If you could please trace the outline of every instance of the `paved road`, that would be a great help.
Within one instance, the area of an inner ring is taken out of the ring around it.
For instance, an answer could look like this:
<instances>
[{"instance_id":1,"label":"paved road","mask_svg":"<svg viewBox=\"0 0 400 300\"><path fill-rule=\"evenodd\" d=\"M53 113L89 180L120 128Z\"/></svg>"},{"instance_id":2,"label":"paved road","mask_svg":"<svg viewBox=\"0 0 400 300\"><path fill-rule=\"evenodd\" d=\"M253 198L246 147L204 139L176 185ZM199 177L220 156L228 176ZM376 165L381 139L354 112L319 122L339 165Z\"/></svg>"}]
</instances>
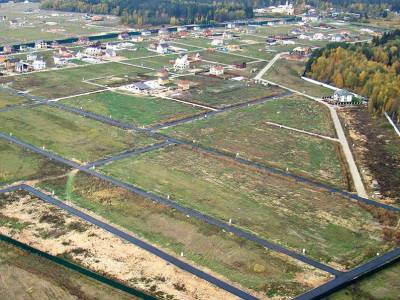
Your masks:
<instances>
[{"instance_id":1,"label":"paved road","mask_svg":"<svg viewBox=\"0 0 400 300\"><path fill-rule=\"evenodd\" d=\"M261 70L260 71L254 78L256 80L261 80L264 75L275 63L279 58L280 60L281 55L286 54L288 54L285 52L281 52L283 53L277 53L279 54L275 55L273 59Z\"/></svg>"},{"instance_id":2,"label":"paved road","mask_svg":"<svg viewBox=\"0 0 400 300\"><path fill-rule=\"evenodd\" d=\"M271 84L276 85L282 88L301 95L308 98L318 102L324 105L329 109L335 128L337 134L345 156L353 182L357 192L358 196L365 198L368 198L368 195L366 191L360 174L356 165L349 145L345 135L340 121L338 117L336 109L319 98L315 97L309 95L276 83L266 80L262 80Z\"/></svg>"},{"instance_id":3,"label":"paved road","mask_svg":"<svg viewBox=\"0 0 400 300\"><path fill-rule=\"evenodd\" d=\"M185 271L190 273L240 298L248 300L255 300L257 298L244 291L237 288L191 265L172 256L148 243L141 240L127 233L122 231L111 225L97 219L46 194L28 185L20 185L16 189L24 190L48 203L68 212L96 226L113 234L126 241L147 251ZM10 191L10 189L0 190L0 193Z\"/></svg>"},{"instance_id":4,"label":"paved road","mask_svg":"<svg viewBox=\"0 0 400 300\"><path fill-rule=\"evenodd\" d=\"M325 139L336 142L340 142L339 141L338 139L323 135L299 129L287 126L272 122L266 121L263 123L277 127L286 129L297 132L309 135L320 138Z\"/></svg>"},{"instance_id":5,"label":"paved road","mask_svg":"<svg viewBox=\"0 0 400 300\"><path fill-rule=\"evenodd\" d=\"M188 208L182 206L172 200L162 197L125 182L97 172L58 156L54 154L35 147L34 145L28 144L6 135L0 134L0 138L3 138L11 142L17 142L17 144L51 159L65 164L74 168L120 187L151 200L175 209L183 214L191 216L212 225L243 238L256 243L266 248L282 253L322 270L335 275L341 274L341 272L331 267L295 252L261 238L255 235L228 224L228 220L223 222L212 217L201 213L195 210Z\"/></svg>"},{"instance_id":6,"label":"paved road","mask_svg":"<svg viewBox=\"0 0 400 300\"><path fill-rule=\"evenodd\" d=\"M174 143L168 140L165 141L141 148L132 150L125 151L119 154L113 156L95 161L84 166L87 168L97 167L99 166L107 164L107 163L119 160L136 155L148 152L168 146L174 144Z\"/></svg>"},{"instance_id":7,"label":"paved road","mask_svg":"<svg viewBox=\"0 0 400 300\"><path fill-rule=\"evenodd\" d=\"M377 271L389 264L400 261L400 248L397 248L372 260L350 271L342 274L341 276L335 278L335 279L297 297L296 300L303 300L322 299L336 291L349 285L361 277L368 275Z\"/></svg>"}]
</instances>

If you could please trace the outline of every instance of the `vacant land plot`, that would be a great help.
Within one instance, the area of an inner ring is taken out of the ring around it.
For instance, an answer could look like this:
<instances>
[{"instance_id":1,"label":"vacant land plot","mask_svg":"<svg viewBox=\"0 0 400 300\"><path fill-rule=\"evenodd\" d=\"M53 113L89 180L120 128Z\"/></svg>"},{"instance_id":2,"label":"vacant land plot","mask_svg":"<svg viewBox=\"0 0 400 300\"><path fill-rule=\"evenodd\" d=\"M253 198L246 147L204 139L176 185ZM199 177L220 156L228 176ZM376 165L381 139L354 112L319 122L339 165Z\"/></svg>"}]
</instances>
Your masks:
<instances>
[{"instance_id":1,"label":"vacant land plot","mask_svg":"<svg viewBox=\"0 0 400 300\"><path fill-rule=\"evenodd\" d=\"M12 106L20 104L27 102L28 101L24 98L19 96L13 95L10 94L6 92L0 91L0 109L8 106Z\"/></svg>"},{"instance_id":2,"label":"vacant land plot","mask_svg":"<svg viewBox=\"0 0 400 300\"><path fill-rule=\"evenodd\" d=\"M302 62L289 61L281 59L276 62L263 77L265 79L282 85L293 89L316 97L329 96L333 95L333 91L327 88L314 84L307 82L300 77L304 73L305 64L306 63Z\"/></svg>"},{"instance_id":3,"label":"vacant land plot","mask_svg":"<svg viewBox=\"0 0 400 300\"><path fill-rule=\"evenodd\" d=\"M296 295L314 285L310 280L304 282L298 278L305 278L307 273L316 282L321 282L327 279L326 274L312 270L282 255L268 251L255 244L228 234L214 227L161 205L156 204L149 200L94 178L81 173L75 175L71 173L68 177L51 180L41 183L40 186L54 192L62 198L68 200L105 218L148 240L152 243L168 249L177 255L183 252L185 257L200 265L206 267L243 286L270 296Z\"/></svg>"},{"instance_id":4,"label":"vacant land plot","mask_svg":"<svg viewBox=\"0 0 400 300\"><path fill-rule=\"evenodd\" d=\"M124 150L151 144L154 140L131 132L127 132L104 124L53 108L47 107L37 107L32 109L21 109L0 114L0 131L7 133L11 132L15 136L38 147L43 147L47 149L70 159L82 162L87 162Z\"/></svg>"},{"instance_id":5,"label":"vacant land plot","mask_svg":"<svg viewBox=\"0 0 400 300\"><path fill-rule=\"evenodd\" d=\"M8 17L7 21L0 23L0 29L1 33L0 40L0 45L22 43L32 42L39 39L52 40L74 36L89 35L110 31L117 29L119 17L109 17L107 21L102 22L98 22L94 25L91 21L84 20L84 14L72 13L63 13L51 11L39 10L39 3L21 3L2 3L0 10L0 15L4 15ZM9 25L9 20L16 19L22 25L17 27ZM106 23L114 27L114 29L101 26Z\"/></svg>"},{"instance_id":6,"label":"vacant land plot","mask_svg":"<svg viewBox=\"0 0 400 300\"><path fill-rule=\"evenodd\" d=\"M225 64L230 65L246 63L256 60L258 60L246 57L244 57L228 53L216 51L210 52L212 51L202 51L204 52L200 52L201 58L202 60L220 63L221 64Z\"/></svg>"},{"instance_id":7,"label":"vacant land plot","mask_svg":"<svg viewBox=\"0 0 400 300\"><path fill-rule=\"evenodd\" d=\"M67 169L43 158L43 157L29 151L4 141L0 139L0 185L3 185L15 182L21 180L28 180L35 179L63 174L67 171Z\"/></svg>"},{"instance_id":8,"label":"vacant land plot","mask_svg":"<svg viewBox=\"0 0 400 300\"><path fill-rule=\"evenodd\" d=\"M270 100L263 104L247 108L242 114L239 112L237 113L246 116L244 120L251 122L257 122L268 121L318 134L334 137L336 134L330 115L328 108L317 102L301 96L295 95L284 98Z\"/></svg>"},{"instance_id":9,"label":"vacant land plot","mask_svg":"<svg viewBox=\"0 0 400 300\"><path fill-rule=\"evenodd\" d=\"M256 44L252 45L247 45L241 46L241 50L236 53L241 54L248 56L253 57L256 59L271 60L277 53L274 51L268 51L266 48L265 44Z\"/></svg>"},{"instance_id":10,"label":"vacant land plot","mask_svg":"<svg viewBox=\"0 0 400 300\"><path fill-rule=\"evenodd\" d=\"M355 158L362 171L361 173L368 189L370 193L376 200L400 206L400 140L390 123L385 117L372 117L366 108L358 108L356 109L343 109L339 111L342 121L346 126L347 135L353 147Z\"/></svg>"},{"instance_id":11,"label":"vacant land plot","mask_svg":"<svg viewBox=\"0 0 400 300\"><path fill-rule=\"evenodd\" d=\"M359 281L353 284L347 288L336 293L326 298L326 300L353 300L357 299L380 300L397 300L400 294L400 284L399 280L400 276L400 262L387 268L377 273Z\"/></svg>"},{"instance_id":12,"label":"vacant land plot","mask_svg":"<svg viewBox=\"0 0 400 300\"><path fill-rule=\"evenodd\" d=\"M67 105L80 108L81 107L85 110L105 116L110 116L114 119L134 124L138 126L148 126L167 122L179 119L203 112L203 110L193 108L192 106L169 100L158 98L142 96L137 96L112 92L103 92L64 100L61 102Z\"/></svg>"},{"instance_id":13,"label":"vacant land plot","mask_svg":"<svg viewBox=\"0 0 400 300\"><path fill-rule=\"evenodd\" d=\"M112 234L79 218L69 214L63 210L48 204L37 198L23 192L15 192L0 196L0 233L27 244L33 244L35 248L55 256L59 256L103 275L119 281L131 287L149 292L157 298L166 299L211 299L212 295L220 299L233 299L232 295L166 262L157 256L130 243L124 241Z\"/></svg>"},{"instance_id":14,"label":"vacant land plot","mask_svg":"<svg viewBox=\"0 0 400 300\"><path fill-rule=\"evenodd\" d=\"M212 47L211 42L212 40L208 38L202 37L187 37L179 39L175 42L180 43L182 43L190 45L195 46L202 48L208 48Z\"/></svg>"},{"instance_id":15,"label":"vacant land plot","mask_svg":"<svg viewBox=\"0 0 400 300\"><path fill-rule=\"evenodd\" d=\"M8 244L5 242L0 241L0 268L2 283L0 286L0 293L4 299L13 299L17 300L28 299L38 299L47 300L60 299L71 300L76 299L77 295L82 299L94 299L105 300L110 298L119 300L140 299L126 294L71 270L54 263L46 259Z\"/></svg>"},{"instance_id":16,"label":"vacant land plot","mask_svg":"<svg viewBox=\"0 0 400 300\"><path fill-rule=\"evenodd\" d=\"M332 141L326 140L300 133L269 125L266 121L275 121L287 125L316 132L322 132L332 135L331 122L324 114L318 115L319 107L314 107L316 113L314 118L307 120L305 108L311 105L303 100L303 105L298 103L292 104L293 111L286 116L279 113L281 105L274 102L225 113L209 118L167 129L163 132L179 138L198 143L203 146L216 148L231 155L238 155L243 158L271 166L336 186L343 188L352 188L347 178L347 172L342 167L342 158L339 144Z\"/></svg>"},{"instance_id":17,"label":"vacant land plot","mask_svg":"<svg viewBox=\"0 0 400 300\"><path fill-rule=\"evenodd\" d=\"M230 159L223 159L182 146L173 146L112 163L103 167L102 171L109 175L122 179L163 196L167 196L183 205L213 216L223 221L233 220L234 224L265 238L284 245L298 252L304 247L308 256L343 269L354 266L394 246L392 241L384 241L384 226L369 213L350 201L335 194L313 189L288 179L268 174L240 164ZM393 231L398 221L398 215L391 215L390 225Z\"/></svg>"},{"instance_id":18,"label":"vacant land plot","mask_svg":"<svg viewBox=\"0 0 400 300\"><path fill-rule=\"evenodd\" d=\"M48 98L54 98L73 95L101 89L101 87L83 82L85 80L108 76L121 77L127 80L138 80L142 78L149 78L145 75L149 71L142 68L116 63L101 63L99 64L83 66L59 70L40 72L18 76L14 76L0 79L0 82L11 82L13 88L24 91L28 90L31 94Z\"/></svg>"},{"instance_id":19,"label":"vacant land plot","mask_svg":"<svg viewBox=\"0 0 400 300\"><path fill-rule=\"evenodd\" d=\"M272 96L283 93L282 89L275 87L266 87L254 84L249 84L245 82L230 80L225 80L208 76L195 75L193 76L186 76L181 79L186 79L190 81L191 85L191 89L188 91L173 96L179 99L211 106L216 107L223 107L231 105Z\"/></svg>"},{"instance_id":20,"label":"vacant land plot","mask_svg":"<svg viewBox=\"0 0 400 300\"><path fill-rule=\"evenodd\" d=\"M173 67L176 58L180 55L174 54L159 55L156 53L153 54L158 56L151 57L147 58L135 59L127 61L125 62L129 63L147 68L149 68L154 70L158 70L165 67L169 69L169 68Z\"/></svg>"}]
</instances>

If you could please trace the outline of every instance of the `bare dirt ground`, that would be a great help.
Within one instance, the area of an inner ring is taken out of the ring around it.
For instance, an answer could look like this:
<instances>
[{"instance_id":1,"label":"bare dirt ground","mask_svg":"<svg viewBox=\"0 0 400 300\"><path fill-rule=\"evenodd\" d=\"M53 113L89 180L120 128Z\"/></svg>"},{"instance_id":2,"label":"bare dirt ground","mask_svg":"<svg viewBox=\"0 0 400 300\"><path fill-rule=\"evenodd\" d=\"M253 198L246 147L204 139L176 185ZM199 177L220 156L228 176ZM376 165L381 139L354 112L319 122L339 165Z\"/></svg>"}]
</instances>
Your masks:
<instances>
[{"instance_id":1,"label":"bare dirt ground","mask_svg":"<svg viewBox=\"0 0 400 300\"><path fill-rule=\"evenodd\" d=\"M0 232L48 253L54 255L63 256L92 270L119 280L129 285L152 293L163 299L237 299L230 294L217 288L212 285L173 266L146 251L125 242L104 231L43 202L35 197L13 193L7 196L5 204L0 205L2 217L13 221L0 223Z\"/></svg>"},{"instance_id":2,"label":"bare dirt ground","mask_svg":"<svg viewBox=\"0 0 400 300\"><path fill-rule=\"evenodd\" d=\"M373 199L389 204L400 205L400 140L395 134L393 129L385 118L377 117L372 117L366 109L355 108L357 109L344 108L338 111L345 127L346 133L352 148L356 160L367 189Z\"/></svg>"}]
</instances>

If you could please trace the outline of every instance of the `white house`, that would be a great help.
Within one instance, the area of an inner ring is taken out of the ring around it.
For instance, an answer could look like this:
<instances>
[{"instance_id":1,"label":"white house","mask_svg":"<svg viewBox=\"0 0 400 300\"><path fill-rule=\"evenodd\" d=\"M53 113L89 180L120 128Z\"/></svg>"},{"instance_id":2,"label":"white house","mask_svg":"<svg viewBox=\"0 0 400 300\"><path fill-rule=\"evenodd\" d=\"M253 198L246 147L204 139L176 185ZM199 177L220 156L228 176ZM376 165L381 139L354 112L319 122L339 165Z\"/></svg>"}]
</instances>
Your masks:
<instances>
[{"instance_id":1,"label":"white house","mask_svg":"<svg viewBox=\"0 0 400 300\"><path fill-rule=\"evenodd\" d=\"M174 67L175 70L185 70L189 68L190 66L190 65L187 54L183 55L184 56L179 57L175 60Z\"/></svg>"},{"instance_id":2,"label":"white house","mask_svg":"<svg viewBox=\"0 0 400 300\"><path fill-rule=\"evenodd\" d=\"M184 26L180 26L178 27L177 28L177 32L180 32L187 31L187 28Z\"/></svg>"},{"instance_id":3,"label":"white house","mask_svg":"<svg viewBox=\"0 0 400 300\"><path fill-rule=\"evenodd\" d=\"M164 54L168 53L169 44L168 46L168 44L164 42L160 42L157 46L156 51L158 52L156 53Z\"/></svg>"},{"instance_id":4,"label":"white house","mask_svg":"<svg viewBox=\"0 0 400 300\"><path fill-rule=\"evenodd\" d=\"M42 40L39 40L35 42L35 48L38 49L43 49L47 48L47 44L46 42Z\"/></svg>"},{"instance_id":5,"label":"white house","mask_svg":"<svg viewBox=\"0 0 400 300\"><path fill-rule=\"evenodd\" d=\"M108 57L116 57L117 55L116 51L112 49L106 49L105 51L105 55Z\"/></svg>"},{"instance_id":6,"label":"white house","mask_svg":"<svg viewBox=\"0 0 400 300\"><path fill-rule=\"evenodd\" d=\"M68 62L68 60L60 56L56 55L54 57L53 55L54 64L58 66L66 65Z\"/></svg>"},{"instance_id":7,"label":"white house","mask_svg":"<svg viewBox=\"0 0 400 300\"><path fill-rule=\"evenodd\" d=\"M146 31L142 31L141 34L143 36L151 36L151 31L145 30Z\"/></svg>"},{"instance_id":8,"label":"white house","mask_svg":"<svg viewBox=\"0 0 400 300\"><path fill-rule=\"evenodd\" d=\"M312 38L312 40L323 40L325 39L325 35L321 33L315 33Z\"/></svg>"},{"instance_id":9,"label":"white house","mask_svg":"<svg viewBox=\"0 0 400 300\"><path fill-rule=\"evenodd\" d=\"M35 61L37 58L37 54L33 53L28 53L27 56L27 61Z\"/></svg>"},{"instance_id":10,"label":"white house","mask_svg":"<svg viewBox=\"0 0 400 300\"><path fill-rule=\"evenodd\" d=\"M210 68L210 74L217 76L220 76L224 74L224 67L222 66L216 65L212 65Z\"/></svg>"},{"instance_id":11,"label":"white house","mask_svg":"<svg viewBox=\"0 0 400 300\"><path fill-rule=\"evenodd\" d=\"M334 101L340 104L351 104L353 99L353 94L346 90L342 90L344 89L335 91L333 97Z\"/></svg>"},{"instance_id":12,"label":"white house","mask_svg":"<svg viewBox=\"0 0 400 300\"><path fill-rule=\"evenodd\" d=\"M222 39L213 39L211 43L212 46L223 46L224 42Z\"/></svg>"},{"instance_id":13,"label":"white house","mask_svg":"<svg viewBox=\"0 0 400 300\"><path fill-rule=\"evenodd\" d=\"M137 35L133 36L132 35L131 41L136 43L141 42L144 40L143 36Z\"/></svg>"},{"instance_id":14,"label":"white house","mask_svg":"<svg viewBox=\"0 0 400 300\"><path fill-rule=\"evenodd\" d=\"M85 54L89 56L100 56L102 55L102 51L101 48L97 47L89 47L85 49Z\"/></svg>"},{"instance_id":15,"label":"white house","mask_svg":"<svg viewBox=\"0 0 400 300\"><path fill-rule=\"evenodd\" d=\"M32 64L32 68L35 70L42 70L46 68L46 62L44 60L40 59L36 59Z\"/></svg>"}]
</instances>

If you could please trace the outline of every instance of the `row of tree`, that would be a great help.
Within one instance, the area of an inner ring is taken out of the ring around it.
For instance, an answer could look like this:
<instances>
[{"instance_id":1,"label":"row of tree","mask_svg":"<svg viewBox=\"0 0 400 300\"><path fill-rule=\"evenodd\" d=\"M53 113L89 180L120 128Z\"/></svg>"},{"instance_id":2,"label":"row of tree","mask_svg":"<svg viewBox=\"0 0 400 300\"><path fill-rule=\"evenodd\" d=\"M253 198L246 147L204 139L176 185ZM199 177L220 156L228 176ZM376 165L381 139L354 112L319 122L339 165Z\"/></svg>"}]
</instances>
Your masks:
<instances>
[{"instance_id":1,"label":"row of tree","mask_svg":"<svg viewBox=\"0 0 400 300\"><path fill-rule=\"evenodd\" d=\"M314 52L307 65L306 74L314 79L331 84L339 88L346 88L369 98L369 108L372 113L380 114L384 112L387 112L396 118L400 123L400 29L389 33L380 38L375 38L372 43L349 44L343 43L332 43L325 47Z\"/></svg>"},{"instance_id":2,"label":"row of tree","mask_svg":"<svg viewBox=\"0 0 400 300\"><path fill-rule=\"evenodd\" d=\"M229 20L249 18L253 17L253 8L252 1L240 0L224 0L220 1L202 0L138 0L134 1L126 0L71 0L67 1L61 0L41 0L41 7L45 9L52 9L77 12L82 12L98 14L113 14L121 17L123 23L128 24L142 25L147 24L157 25L162 24L170 24L174 25L178 24L223 22Z\"/></svg>"}]
</instances>

